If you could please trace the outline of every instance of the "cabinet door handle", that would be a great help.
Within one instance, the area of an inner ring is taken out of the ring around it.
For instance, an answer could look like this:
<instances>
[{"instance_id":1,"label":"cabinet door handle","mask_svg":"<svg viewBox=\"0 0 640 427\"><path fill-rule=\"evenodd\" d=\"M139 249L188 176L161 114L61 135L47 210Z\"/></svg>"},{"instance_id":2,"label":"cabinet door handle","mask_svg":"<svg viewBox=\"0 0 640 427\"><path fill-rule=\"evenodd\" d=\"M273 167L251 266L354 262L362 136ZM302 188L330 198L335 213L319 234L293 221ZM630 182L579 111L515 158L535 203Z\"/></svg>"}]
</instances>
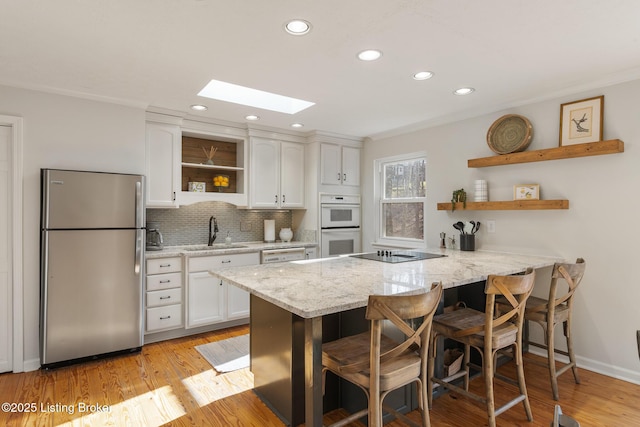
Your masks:
<instances>
[{"instance_id":1,"label":"cabinet door handle","mask_svg":"<svg viewBox=\"0 0 640 427\"><path fill-rule=\"evenodd\" d=\"M346 181L347 179L346 174L347 173L343 174L343 181Z\"/></svg>"},{"instance_id":2,"label":"cabinet door handle","mask_svg":"<svg viewBox=\"0 0 640 427\"><path fill-rule=\"evenodd\" d=\"M282 198L282 202L283 204L286 203L286 198L284 197L286 197L283 193Z\"/></svg>"},{"instance_id":3,"label":"cabinet door handle","mask_svg":"<svg viewBox=\"0 0 640 427\"><path fill-rule=\"evenodd\" d=\"M222 286L223 285L223 281L221 280L219 284L219 286Z\"/></svg>"},{"instance_id":4,"label":"cabinet door handle","mask_svg":"<svg viewBox=\"0 0 640 427\"><path fill-rule=\"evenodd\" d=\"M176 193L174 190L173 195L173 201L177 200L176 199Z\"/></svg>"},{"instance_id":5,"label":"cabinet door handle","mask_svg":"<svg viewBox=\"0 0 640 427\"><path fill-rule=\"evenodd\" d=\"M279 203L278 202L278 195L275 195L275 204Z\"/></svg>"},{"instance_id":6,"label":"cabinet door handle","mask_svg":"<svg viewBox=\"0 0 640 427\"><path fill-rule=\"evenodd\" d=\"M161 317L160 316L160 320L166 320L171 318L170 314L169 316Z\"/></svg>"},{"instance_id":7,"label":"cabinet door handle","mask_svg":"<svg viewBox=\"0 0 640 427\"><path fill-rule=\"evenodd\" d=\"M341 181L341 175L338 171L337 178L338 179L336 180Z\"/></svg>"},{"instance_id":8,"label":"cabinet door handle","mask_svg":"<svg viewBox=\"0 0 640 427\"><path fill-rule=\"evenodd\" d=\"M170 296L162 296L158 299L162 300L166 299L170 299L172 297Z\"/></svg>"}]
</instances>

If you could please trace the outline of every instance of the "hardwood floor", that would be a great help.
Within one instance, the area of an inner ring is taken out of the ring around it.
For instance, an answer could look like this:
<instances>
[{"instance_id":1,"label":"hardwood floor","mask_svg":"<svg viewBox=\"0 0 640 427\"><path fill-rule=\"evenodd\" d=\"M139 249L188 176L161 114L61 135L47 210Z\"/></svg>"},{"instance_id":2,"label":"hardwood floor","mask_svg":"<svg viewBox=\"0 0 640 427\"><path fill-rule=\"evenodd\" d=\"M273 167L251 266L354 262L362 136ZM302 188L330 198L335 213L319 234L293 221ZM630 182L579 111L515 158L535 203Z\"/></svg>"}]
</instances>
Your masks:
<instances>
[{"instance_id":1,"label":"hardwood floor","mask_svg":"<svg viewBox=\"0 0 640 427\"><path fill-rule=\"evenodd\" d=\"M258 427L283 426L280 421L251 390L252 376L248 369L222 374L217 373L195 349L196 345L236 336L248 332L246 326L179 339L146 345L140 353L80 364L49 371L39 371L17 374L0 374L0 402L13 403L12 413L4 408L0 414L0 425L7 426L221 426L254 426ZM570 372L559 378L561 405L564 413L573 417L584 426L623 426L640 425L640 386L607 377L581 369L582 384L574 385ZM552 419L555 402L551 397L547 370L525 360L526 381L534 416L532 424L527 421L521 404L498 416L498 426L548 426ZM485 409L466 398L453 394L447 394L435 400L431 416L432 426L481 426L487 424ZM507 386L500 383L496 388L496 399L498 403L508 400ZM498 370L508 375L514 375L513 365L509 363ZM475 390L482 389L482 381L478 378L471 383ZM327 415L327 420L339 417L339 411ZM399 427L405 424L393 420L388 426ZM418 422L420 416L415 412L409 415Z\"/></svg>"}]
</instances>

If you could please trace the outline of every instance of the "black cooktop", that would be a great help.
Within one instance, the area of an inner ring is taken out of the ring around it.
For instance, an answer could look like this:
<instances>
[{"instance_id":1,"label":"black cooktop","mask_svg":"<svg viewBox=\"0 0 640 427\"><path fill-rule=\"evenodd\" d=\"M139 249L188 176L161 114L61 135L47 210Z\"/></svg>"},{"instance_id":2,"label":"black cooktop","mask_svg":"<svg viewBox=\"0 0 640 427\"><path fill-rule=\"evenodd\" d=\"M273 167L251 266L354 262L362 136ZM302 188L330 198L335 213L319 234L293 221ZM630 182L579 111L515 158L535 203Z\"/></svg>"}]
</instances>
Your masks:
<instances>
[{"instance_id":1,"label":"black cooktop","mask_svg":"<svg viewBox=\"0 0 640 427\"><path fill-rule=\"evenodd\" d=\"M375 252L353 255L349 255L352 257L390 263L398 263L412 261L416 261L434 258L444 257L447 255L410 251L379 251Z\"/></svg>"}]
</instances>

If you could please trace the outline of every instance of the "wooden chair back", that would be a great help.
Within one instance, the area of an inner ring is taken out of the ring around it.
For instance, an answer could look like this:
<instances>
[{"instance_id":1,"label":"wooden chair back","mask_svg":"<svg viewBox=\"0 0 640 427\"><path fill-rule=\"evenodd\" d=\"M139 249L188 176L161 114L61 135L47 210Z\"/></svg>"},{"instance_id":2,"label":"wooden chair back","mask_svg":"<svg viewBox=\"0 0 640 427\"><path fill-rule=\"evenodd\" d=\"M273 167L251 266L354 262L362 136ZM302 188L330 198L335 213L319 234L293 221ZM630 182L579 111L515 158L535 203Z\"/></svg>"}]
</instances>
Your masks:
<instances>
[{"instance_id":1,"label":"wooden chair back","mask_svg":"<svg viewBox=\"0 0 640 427\"><path fill-rule=\"evenodd\" d=\"M549 297L546 304L527 308L528 312L533 313L545 310L548 310L548 315L552 320L556 308L562 304L566 304L567 308L571 310L573 303L573 297L578 286L583 278L586 267L586 261L582 258L578 258L574 264L568 263L555 263L552 273L549 293ZM567 285L566 291L559 296L558 285L559 279L563 279Z\"/></svg>"},{"instance_id":2,"label":"wooden chair back","mask_svg":"<svg viewBox=\"0 0 640 427\"><path fill-rule=\"evenodd\" d=\"M485 321L483 325L479 325L461 330L453 334L453 338L466 336L484 331L485 333L485 343L491 341L491 331L495 328L507 322L514 322L521 332L524 316L526 301L532 292L535 280L535 272L532 268L528 268L524 275L504 276L489 275L486 282L485 289L486 298L485 309ZM511 306L509 310L500 315L496 319L496 296L502 295Z\"/></svg>"},{"instance_id":3,"label":"wooden chair back","mask_svg":"<svg viewBox=\"0 0 640 427\"><path fill-rule=\"evenodd\" d=\"M395 295L391 296L375 295L369 296L365 318L371 321L371 354L368 362L372 378L374 378L381 364L400 355L409 349L418 350L426 368L427 356L432 320L442 295L443 289L441 283L434 283L429 292L413 295ZM405 339L393 348L388 350L381 354L381 342L383 323L387 319L404 334ZM343 366L341 371L358 371L367 367L365 362ZM412 320L411 324L407 321Z\"/></svg>"}]
</instances>

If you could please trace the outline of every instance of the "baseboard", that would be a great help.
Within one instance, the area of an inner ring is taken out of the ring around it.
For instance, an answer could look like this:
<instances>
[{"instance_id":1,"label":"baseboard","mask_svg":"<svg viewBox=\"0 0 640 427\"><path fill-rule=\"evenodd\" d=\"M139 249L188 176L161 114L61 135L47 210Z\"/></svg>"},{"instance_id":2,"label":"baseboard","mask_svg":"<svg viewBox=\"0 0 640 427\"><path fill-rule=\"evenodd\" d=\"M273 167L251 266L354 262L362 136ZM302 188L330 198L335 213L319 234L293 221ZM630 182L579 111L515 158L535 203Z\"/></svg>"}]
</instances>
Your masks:
<instances>
[{"instance_id":1,"label":"baseboard","mask_svg":"<svg viewBox=\"0 0 640 427\"><path fill-rule=\"evenodd\" d=\"M640 385L640 372L634 371L619 367L605 364L601 362L579 356L576 356L577 365L580 369L584 369L614 378L635 384ZM546 358L548 353L542 349L531 346L529 348L529 352ZM563 363L568 363L568 357L561 355L556 355L556 361Z\"/></svg>"},{"instance_id":2,"label":"baseboard","mask_svg":"<svg viewBox=\"0 0 640 427\"><path fill-rule=\"evenodd\" d=\"M32 359L26 360L23 361L23 372L27 372L34 371L40 369L40 360L41 359L37 358L36 359Z\"/></svg>"}]
</instances>

